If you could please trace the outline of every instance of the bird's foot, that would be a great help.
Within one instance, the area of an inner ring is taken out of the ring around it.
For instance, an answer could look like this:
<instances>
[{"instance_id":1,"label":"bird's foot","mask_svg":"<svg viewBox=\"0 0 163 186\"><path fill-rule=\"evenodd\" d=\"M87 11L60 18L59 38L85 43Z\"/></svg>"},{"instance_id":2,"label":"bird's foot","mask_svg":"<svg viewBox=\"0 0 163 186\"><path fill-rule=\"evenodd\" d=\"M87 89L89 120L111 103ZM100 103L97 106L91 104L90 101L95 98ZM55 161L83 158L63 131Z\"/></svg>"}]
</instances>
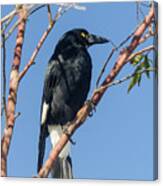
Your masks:
<instances>
[{"instance_id":1,"label":"bird's foot","mask_svg":"<svg viewBox=\"0 0 163 186\"><path fill-rule=\"evenodd\" d=\"M63 133L68 136L69 140L73 146L74 145L77 143L71 138L71 135L69 131L68 132L68 128L71 124L71 121L70 123L69 121L63 129Z\"/></svg>"},{"instance_id":2,"label":"bird's foot","mask_svg":"<svg viewBox=\"0 0 163 186\"><path fill-rule=\"evenodd\" d=\"M96 112L96 106L91 99L88 99L85 103L85 104L89 104L90 108L89 118L90 117L94 116L93 115L93 112Z\"/></svg>"}]
</instances>

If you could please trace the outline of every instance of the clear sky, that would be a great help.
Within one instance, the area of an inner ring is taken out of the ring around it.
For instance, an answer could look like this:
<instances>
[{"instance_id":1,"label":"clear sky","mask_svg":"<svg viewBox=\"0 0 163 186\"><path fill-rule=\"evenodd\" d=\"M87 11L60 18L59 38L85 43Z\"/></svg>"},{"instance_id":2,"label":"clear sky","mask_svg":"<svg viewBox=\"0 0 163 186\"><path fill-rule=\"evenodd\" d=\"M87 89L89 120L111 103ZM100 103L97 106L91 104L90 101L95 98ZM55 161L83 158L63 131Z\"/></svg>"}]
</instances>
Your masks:
<instances>
[{"instance_id":1,"label":"clear sky","mask_svg":"<svg viewBox=\"0 0 163 186\"><path fill-rule=\"evenodd\" d=\"M140 87L136 87L127 95L127 89L129 82L110 88L105 95L98 106L92 118L88 118L84 125L74 134L73 139L77 143L72 148L72 158L74 178L103 179L130 179L153 180L153 126L153 82L152 78L149 80L144 76ZM45 69L47 65L48 61L54 50L56 43L63 33L73 28L86 28L89 32L109 38L117 45L129 35L133 31L137 24L136 13L136 3L97 3L95 4L82 4L87 7L87 11L70 10L60 18L42 48L35 61L36 65L32 66L23 80L19 88L18 95L17 112L21 112L21 116L16 121L8 159L8 176L30 177L36 175L38 150L39 124L40 107L43 85ZM28 61L36 45L48 24L47 9L43 8L28 19L25 35L25 40L23 48L23 53L21 65L21 70ZM98 45L94 46L89 49L93 64L93 72L91 86L90 95L95 87L95 83L97 79L99 72L111 49L110 43L103 45ZM9 76L9 72L13 57L13 51L15 44L16 31L6 44L7 52L7 79ZM118 79L132 72L135 69L128 64L117 77ZM112 59L103 77L105 77L115 62L117 54ZM2 16L14 8L11 6L2 6ZM47 141L46 159L51 148L49 140ZM142 47L152 43L150 39L146 45L142 45ZM147 7L142 10L147 13ZM57 9L53 6L53 13ZM4 124L2 119L2 128L3 130Z\"/></svg>"}]
</instances>

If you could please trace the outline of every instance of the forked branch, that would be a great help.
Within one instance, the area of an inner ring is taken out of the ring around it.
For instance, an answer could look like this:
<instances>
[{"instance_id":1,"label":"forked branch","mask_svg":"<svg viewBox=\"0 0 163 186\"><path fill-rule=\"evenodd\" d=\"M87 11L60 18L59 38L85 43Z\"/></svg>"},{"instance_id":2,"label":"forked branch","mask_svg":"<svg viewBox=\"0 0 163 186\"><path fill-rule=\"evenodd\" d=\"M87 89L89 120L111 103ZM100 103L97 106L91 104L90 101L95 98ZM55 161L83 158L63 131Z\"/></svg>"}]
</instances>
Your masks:
<instances>
[{"instance_id":1,"label":"forked branch","mask_svg":"<svg viewBox=\"0 0 163 186\"><path fill-rule=\"evenodd\" d=\"M47 37L57 21L62 14L62 7L59 7L54 19L52 19L51 10L50 12L50 8L48 5L48 16L50 20L48 27L44 33L43 34L34 51L29 61L22 71L22 73L21 71L18 78L20 83L21 80L27 72L29 69L34 63L36 57L40 50L40 49L42 46Z\"/></svg>"}]
</instances>

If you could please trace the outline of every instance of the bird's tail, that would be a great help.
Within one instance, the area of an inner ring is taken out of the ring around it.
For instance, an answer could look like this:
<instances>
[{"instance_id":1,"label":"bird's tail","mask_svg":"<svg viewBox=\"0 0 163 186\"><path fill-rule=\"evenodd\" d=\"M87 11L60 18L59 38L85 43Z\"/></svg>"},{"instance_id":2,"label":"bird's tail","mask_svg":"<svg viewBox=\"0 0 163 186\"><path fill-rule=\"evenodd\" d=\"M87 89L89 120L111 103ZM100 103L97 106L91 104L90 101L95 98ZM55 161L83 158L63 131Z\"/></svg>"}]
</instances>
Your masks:
<instances>
[{"instance_id":1,"label":"bird's tail","mask_svg":"<svg viewBox=\"0 0 163 186\"><path fill-rule=\"evenodd\" d=\"M41 124L40 133L39 140L38 155L38 161L37 168L37 172L39 172L41 168L42 168L44 155L45 151L46 139L48 131L47 132L47 127L44 123L42 126Z\"/></svg>"},{"instance_id":2,"label":"bird's tail","mask_svg":"<svg viewBox=\"0 0 163 186\"><path fill-rule=\"evenodd\" d=\"M68 158L64 158L58 157L57 159L54 163L54 165L51 171L51 174L53 178L71 179L73 178L72 171L72 164L70 156L66 157Z\"/></svg>"}]
</instances>

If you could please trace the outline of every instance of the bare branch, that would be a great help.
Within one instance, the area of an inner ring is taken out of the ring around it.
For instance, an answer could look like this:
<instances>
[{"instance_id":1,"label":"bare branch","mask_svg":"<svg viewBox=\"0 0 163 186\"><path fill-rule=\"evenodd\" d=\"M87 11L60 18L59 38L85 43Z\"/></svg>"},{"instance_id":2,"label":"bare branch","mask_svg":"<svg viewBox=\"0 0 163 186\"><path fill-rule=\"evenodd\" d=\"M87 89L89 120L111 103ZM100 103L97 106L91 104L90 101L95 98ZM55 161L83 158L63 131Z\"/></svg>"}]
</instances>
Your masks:
<instances>
[{"instance_id":1,"label":"bare branch","mask_svg":"<svg viewBox=\"0 0 163 186\"><path fill-rule=\"evenodd\" d=\"M94 94L102 91L107 88L111 87L112 86L118 85L130 79L136 75L137 74L142 74L148 72L154 72L157 70L154 68L147 68L149 69L145 69L138 71L140 72L135 72L124 77L119 80L116 80L110 83L100 87L101 88L95 89Z\"/></svg>"},{"instance_id":2,"label":"bare branch","mask_svg":"<svg viewBox=\"0 0 163 186\"><path fill-rule=\"evenodd\" d=\"M45 162L44 166L40 171L38 175L40 177L47 177L57 157L69 139L73 134L77 128L79 128L86 119L91 111L92 111L92 107L91 104L97 105L101 99L108 87L104 87L101 91L95 92L91 98L91 101L86 103L78 112L75 118L71 123L67 129L67 132L62 135L57 145L52 150L47 161ZM127 63L128 62L126 62L128 58L134 50L139 44L139 40L140 40L143 34L151 22L154 16L154 6L152 6L150 10L148 15L146 16L144 20L139 26L133 35L132 41L126 49L121 50L117 60L111 71L104 81L101 85L101 87L111 83L118 74Z\"/></svg>"},{"instance_id":3,"label":"bare branch","mask_svg":"<svg viewBox=\"0 0 163 186\"><path fill-rule=\"evenodd\" d=\"M97 79L96 86L97 87L98 87L103 74L104 73L106 68L108 64L116 49L117 48L113 48L108 57L101 70L99 75Z\"/></svg>"},{"instance_id":4,"label":"bare branch","mask_svg":"<svg viewBox=\"0 0 163 186\"><path fill-rule=\"evenodd\" d=\"M51 25L53 21L52 16L50 5L47 5L48 13L49 24Z\"/></svg>"},{"instance_id":5,"label":"bare branch","mask_svg":"<svg viewBox=\"0 0 163 186\"><path fill-rule=\"evenodd\" d=\"M43 34L34 51L29 61L26 66L25 66L23 70L19 75L19 83L29 69L34 63L34 61L39 51L47 37L52 29L56 22L63 13L62 12L62 7L59 7L54 19L52 20L51 25L50 23L47 29Z\"/></svg>"},{"instance_id":6,"label":"bare branch","mask_svg":"<svg viewBox=\"0 0 163 186\"><path fill-rule=\"evenodd\" d=\"M11 12L1 19L0 24L2 24L9 19L11 19L11 17L15 16L17 14L17 10L16 9L12 11Z\"/></svg>"},{"instance_id":7,"label":"bare branch","mask_svg":"<svg viewBox=\"0 0 163 186\"><path fill-rule=\"evenodd\" d=\"M131 61L132 59L138 55L143 54L145 52L152 51L150 50L155 50L155 46L153 45L146 47L141 50L131 54L128 58L127 61Z\"/></svg>"},{"instance_id":8,"label":"bare branch","mask_svg":"<svg viewBox=\"0 0 163 186\"><path fill-rule=\"evenodd\" d=\"M12 138L13 130L15 122L15 113L17 98L18 83L18 79L19 69L21 61L22 47L23 45L25 28L27 16L27 12L24 6L23 5L20 11L19 9L19 19L22 20L18 26L18 31L17 35L16 44L14 52L14 57L10 74L10 79L9 92L7 108L7 125L4 130L4 134L2 138L1 145L1 176L7 176L7 158L10 146L11 138Z\"/></svg>"},{"instance_id":9,"label":"bare branch","mask_svg":"<svg viewBox=\"0 0 163 186\"><path fill-rule=\"evenodd\" d=\"M5 41L9 38L14 31L22 20L19 19L19 20L14 23L14 24L10 29L5 35ZM28 10L28 16L27 14L28 18L30 16L37 11L46 6L47 5L42 5L38 7L37 6L34 10L30 11L35 5L30 5L32 6L28 5L29 6L25 5L24 6L29 8L27 8ZM5 31L5 27L2 31L2 32ZM14 14L13 14L14 16L16 15ZM2 44L1 45L2 47Z\"/></svg>"},{"instance_id":10,"label":"bare branch","mask_svg":"<svg viewBox=\"0 0 163 186\"><path fill-rule=\"evenodd\" d=\"M3 102L3 107L5 114L5 122L7 125L7 115L6 100L6 52L5 41L4 36L5 38L4 33L2 33L2 44L3 48L2 46L3 50L3 68L2 72L3 76L2 74L3 80L3 94L2 98Z\"/></svg>"},{"instance_id":11,"label":"bare branch","mask_svg":"<svg viewBox=\"0 0 163 186\"><path fill-rule=\"evenodd\" d=\"M35 12L46 6L44 3L43 5L41 5L32 10L31 11L29 14L29 15L33 15Z\"/></svg>"},{"instance_id":12,"label":"bare branch","mask_svg":"<svg viewBox=\"0 0 163 186\"><path fill-rule=\"evenodd\" d=\"M22 20L18 20L10 29L8 32L9 33L6 33L5 37L5 41L9 38L14 31Z\"/></svg>"},{"instance_id":13,"label":"bare branch","mask_svg":"<svg viewBox=\"0 0 163 186\"><path fill-rule=\"evenodd\" d=\"M15 16L15 14L13 14L6 22L4 26L1 28L3 28L1 32L2 33L4 33L7 28L12 21Z\"/></svg>"}]
</instances>

